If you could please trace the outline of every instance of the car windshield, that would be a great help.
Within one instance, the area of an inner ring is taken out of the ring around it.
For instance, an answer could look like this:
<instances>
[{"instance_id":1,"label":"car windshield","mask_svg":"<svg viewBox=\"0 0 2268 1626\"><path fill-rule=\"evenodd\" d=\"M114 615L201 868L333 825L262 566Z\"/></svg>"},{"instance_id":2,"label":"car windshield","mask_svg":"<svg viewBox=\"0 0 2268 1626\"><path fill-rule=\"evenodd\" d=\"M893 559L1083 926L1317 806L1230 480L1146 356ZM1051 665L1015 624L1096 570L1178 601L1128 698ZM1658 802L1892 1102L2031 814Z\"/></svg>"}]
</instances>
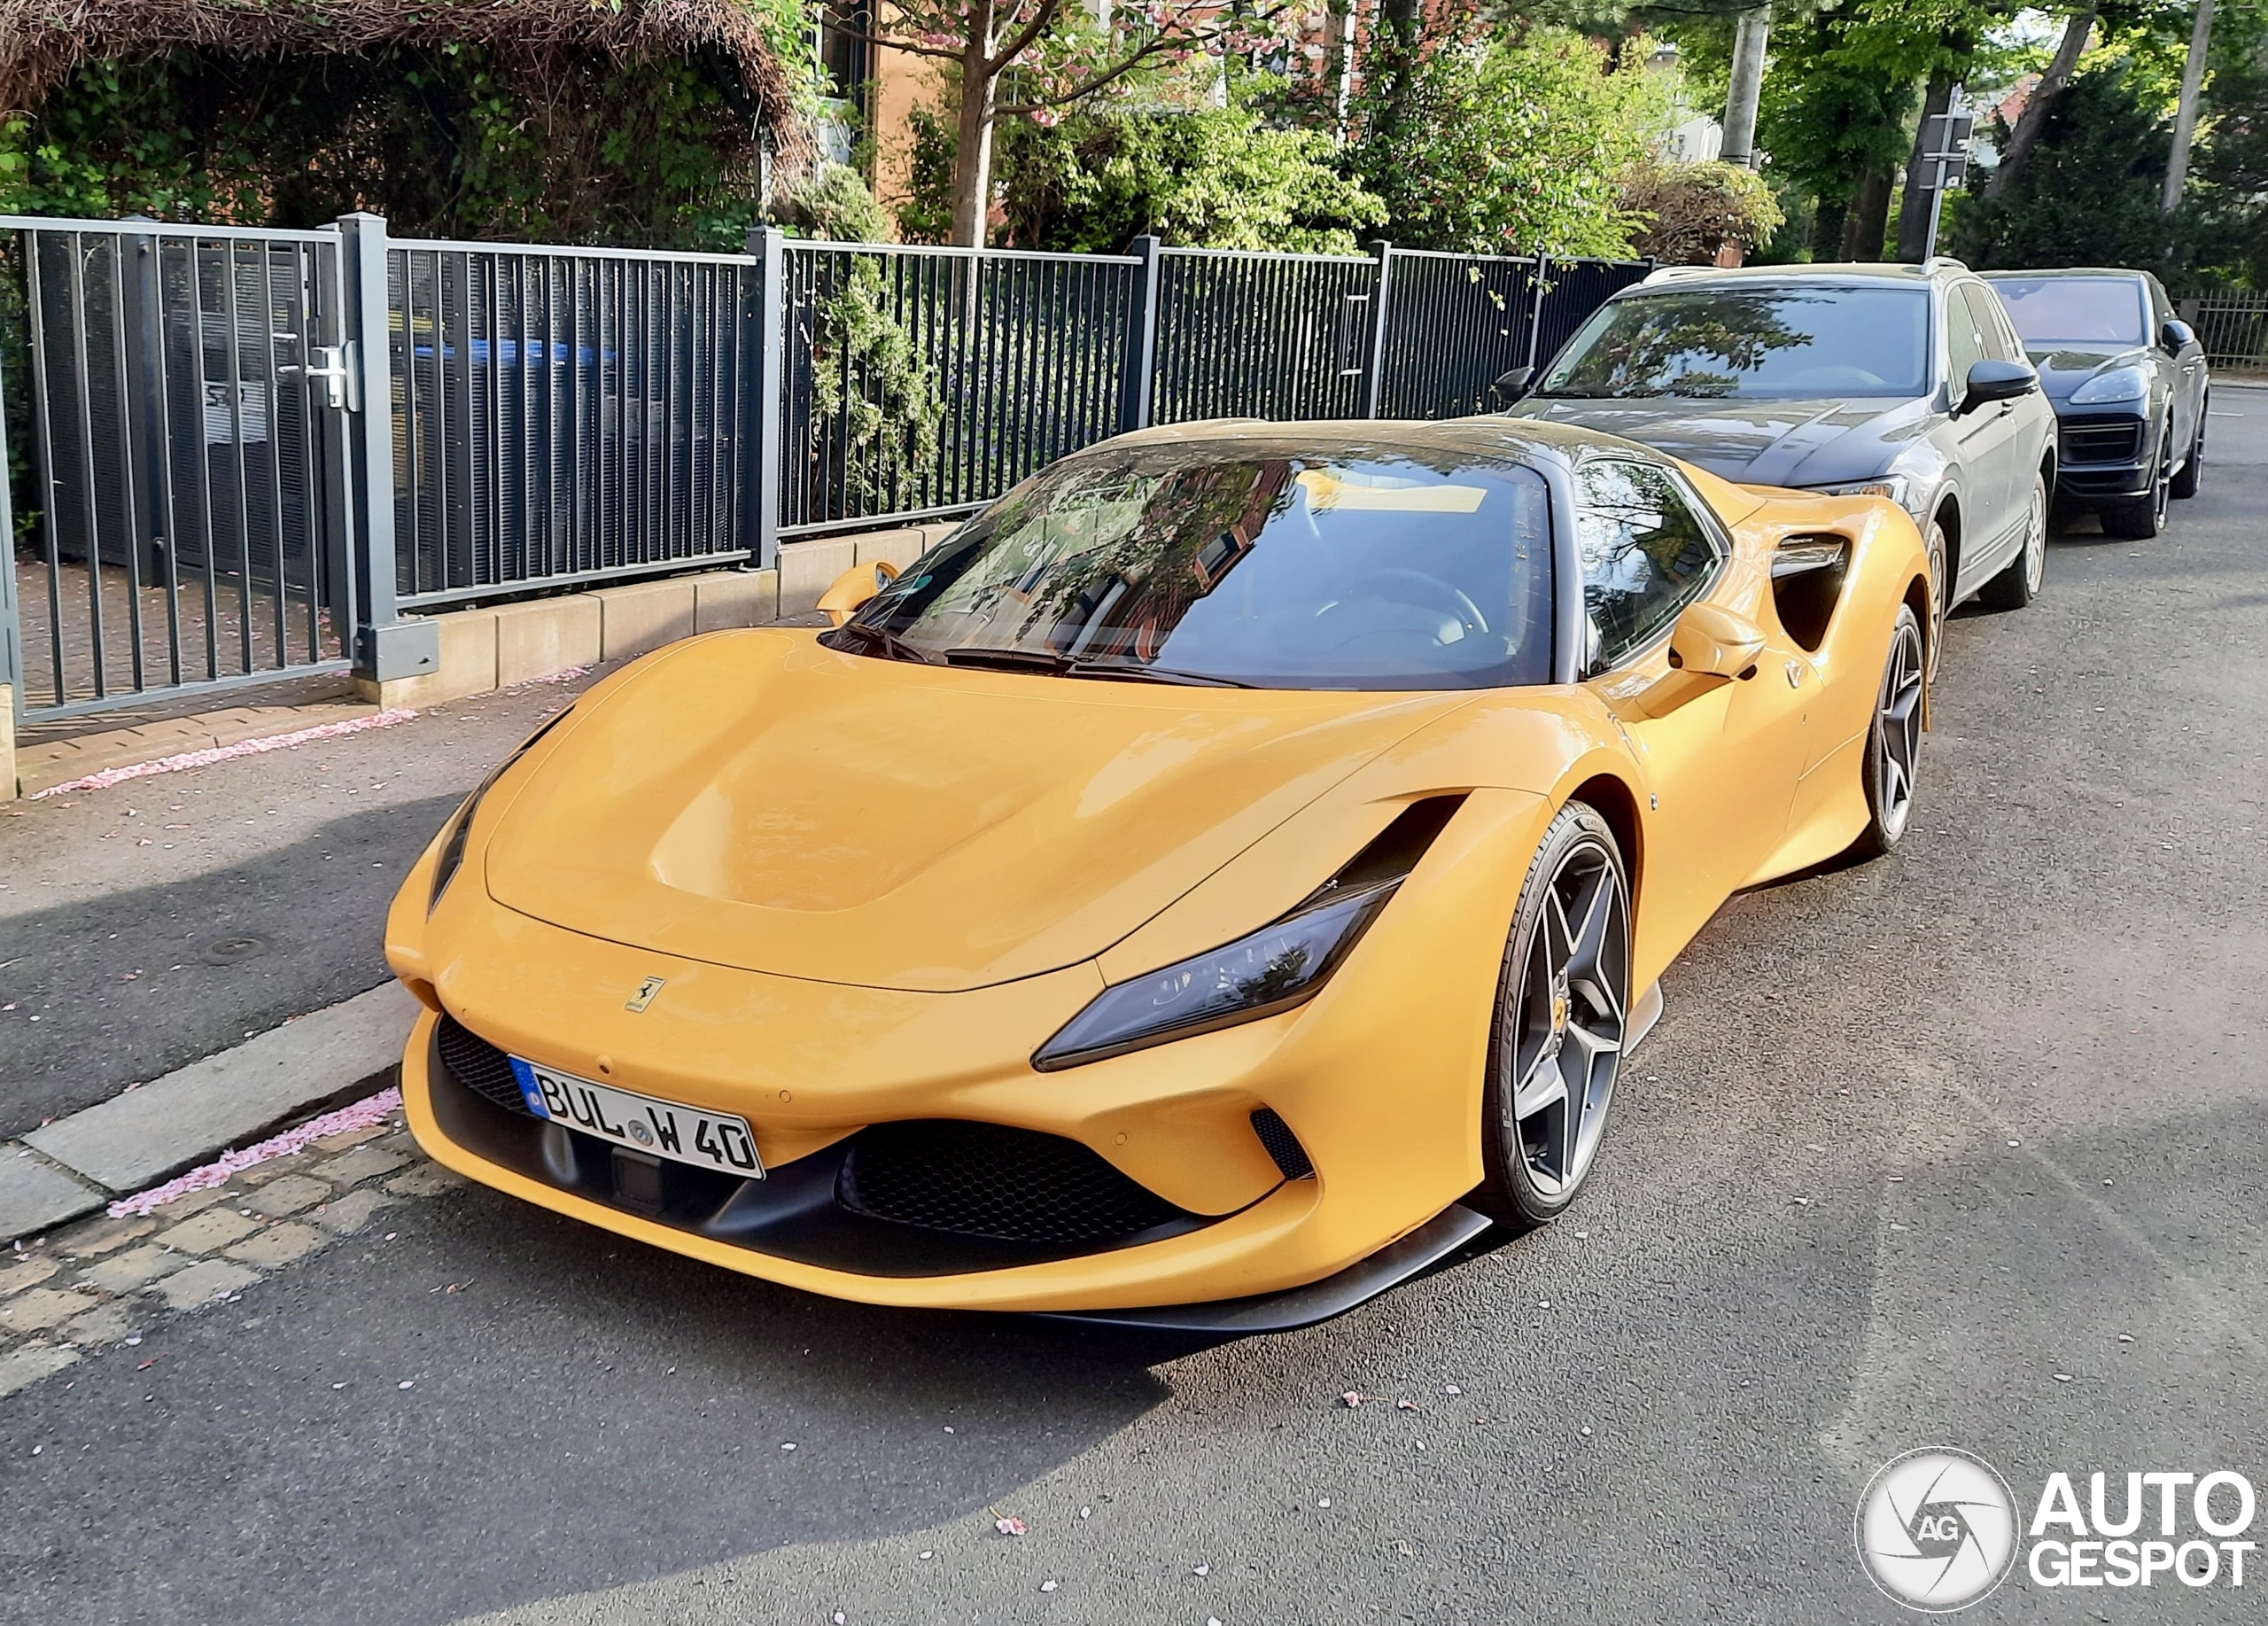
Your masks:
<instances>
[{"instance_id":1,"label":"car windshield","mask_svg":"<svg viewBox=\"0 0 2268 1626\"><path fill-rule=\"evenodd\" d=\"M2083 344L2138 345L2146 341L2146 299L2140 281L2127 277L1994 277L1992 282L2027 345Z\"/></svg>"},{"instance_id":2,"label":"car windshield","mask_svg":"<svg viewBox=\"0 0 2268 1626\"><path fill-rule=\"evenodd\" d=\"M1305 438L1294 442L1208 440L1081 454L1045 471L918 561L824 642L837 649L897 658L1100 678L1289 689L1411 689L1536 684L1550 681L1551 554L1547 484L1523 463L1463 451Z\"/></svg>"},{"instance_id":3,"label":"car windshield","mask_svg":"<svg viewBox=\"0 0 2268 1626\"><path fill-rule=\"evenodd\" d=\"M1928 387L1928 295L1922 287L1743 286L1655 290L1623 297L1600 308L1549 370L1539 392L1545 396L1757 398L1919 395Z\"/></svg>"}]
</instances>

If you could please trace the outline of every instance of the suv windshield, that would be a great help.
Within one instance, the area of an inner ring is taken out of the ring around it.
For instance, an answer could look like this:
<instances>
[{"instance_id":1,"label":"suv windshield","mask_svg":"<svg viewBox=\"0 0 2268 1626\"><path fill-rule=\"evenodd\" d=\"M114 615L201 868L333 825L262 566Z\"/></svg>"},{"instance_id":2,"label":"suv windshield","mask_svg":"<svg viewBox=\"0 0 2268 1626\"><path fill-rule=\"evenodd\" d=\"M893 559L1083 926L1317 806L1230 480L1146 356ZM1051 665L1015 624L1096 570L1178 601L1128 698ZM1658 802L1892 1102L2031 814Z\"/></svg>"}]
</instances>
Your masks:
<instances>
[{"instance_id":1,"label":"suv windshield","mask_svg":"<svg viewBox=\"0 0 2268 1626\"><path fill-rule=\"evenodd\" d=\"M2139 280L2122 277L1993 277L1992 284L2027 345L2081 344L2138 345L2145 342L2146 298Z\"/></svg>"},{"instance_id":2,"label":"suv windshield","mask_svg":"<svg viewBox=\"0 0 2268 1626\"><path fill-rule=\"evenodd\" d=\"M1546 374L1540 393L1545 396L1759 398L1920 395L1928 387L1928 293L1922 287L1740 286L1671 288L1625 296L1606 305L1587 323Z\"/></svg>"},{"instance_id":3,"label":"suv windshield","mask_svg":"<svg viewBox=\"0 0 2268 1626\"><path fill-rule=\"evenodd\" d=\"M1460 451L1308 438L1297 441L1217 440L1082 454L1043 471L920 560L823 642L841 650L889 657L1102 678L1294 689L1410 689L1544 683L1550 680L1551 572L1548 486L1532 468Z\"/></svg>"}]
</instances>

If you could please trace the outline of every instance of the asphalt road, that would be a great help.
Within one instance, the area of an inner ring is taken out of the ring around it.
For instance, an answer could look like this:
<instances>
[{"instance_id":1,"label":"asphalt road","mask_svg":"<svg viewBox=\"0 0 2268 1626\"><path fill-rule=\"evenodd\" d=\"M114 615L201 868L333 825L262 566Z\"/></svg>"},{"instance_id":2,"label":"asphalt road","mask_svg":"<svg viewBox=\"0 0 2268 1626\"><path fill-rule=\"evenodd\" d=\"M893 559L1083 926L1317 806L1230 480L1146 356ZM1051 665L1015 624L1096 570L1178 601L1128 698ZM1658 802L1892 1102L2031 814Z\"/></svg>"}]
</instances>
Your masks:
<instances>
[{"instance_id":1,"label":"asphalt road","mask_svg":"<svg viewBox=\"0 0 2268 1626\"><path fill-rule=\"evenodd\" d=\"M468 1189L404 1207L377 1232L0 1402L0 1620L438 1622L490 1610L512 1622L1885 1621L1906 1617L1869 1587L1851 1552L1852 1505L1875 1467L1907 1447L1950 1443L1983 1453L2025 1493L2051 1472L2237 1469L2268 1484L2268 1223L2262 1218L2268 1104L2254 1072L2268 1003L2261 716L2268 705L2268 394L2225 391L2206 490L2155 543L2066 537L2031 611L1958 619L1948 640L1916 830L1892 859L1772 888L1730 905L1667 980L1668 1013L1623 1083L1606 1162L1579 1213L1550 1232L1481 1252L1318 1328L1210 1347L1162 1346L1010 1319L872 1311L709 1272ZM2256 1619L2249 1590L2049 1592L2017 1576L1966 1617L1980 1622Z\"/></svg>"}]
</instances>

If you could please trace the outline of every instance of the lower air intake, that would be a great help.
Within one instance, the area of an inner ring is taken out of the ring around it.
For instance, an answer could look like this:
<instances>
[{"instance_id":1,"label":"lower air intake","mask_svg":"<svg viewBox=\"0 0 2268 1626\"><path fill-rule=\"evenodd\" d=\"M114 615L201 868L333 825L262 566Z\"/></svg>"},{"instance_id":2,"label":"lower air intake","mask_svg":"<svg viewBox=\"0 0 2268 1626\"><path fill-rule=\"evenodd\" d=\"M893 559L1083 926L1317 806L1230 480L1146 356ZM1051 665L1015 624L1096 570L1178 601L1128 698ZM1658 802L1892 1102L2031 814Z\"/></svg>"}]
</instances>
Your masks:
<instances>
[{"instance_id":1,"label":"lower air intake","mask_svg":"<svg viewBox=\"0 0 2268 1626\"><path fill-rule=\"evenodd\" d=\"M453 1016L444 1015L439 1023L437 1042L441 1062L460 1085L493 1104L525 1116L527 1109L517 1079L506 1052L463 1027Z\"/></svg>"},{"instance_id":2,"label":"lower air intake","mask_svg":"<svg viewBox=\"0 0 2268 1626\"><path fill-rule=\"evenodd\" d=\"M1313 1164L1293 1130L1273 1109L1262 1107L1251 1114L1252 1127L1286 1181L1313 1177Z\"/></svg>"},{"instance_id":3,"label":"lower air intake","mask_svg":"<svg viewBox=\"0 0 2268 1626\"><path fill-rule=\"evenodd\" d=\"M837 1176L836 1198L842 1207L867 1217L947 1233L1016 1241L1085 1243L1119 1238L1187 1218L1184 1212L1130 1179L1078 1141L1024 1129L952 1120L928 1120L876 1125L857 1135Z\"/></svg>"}]
</instances>

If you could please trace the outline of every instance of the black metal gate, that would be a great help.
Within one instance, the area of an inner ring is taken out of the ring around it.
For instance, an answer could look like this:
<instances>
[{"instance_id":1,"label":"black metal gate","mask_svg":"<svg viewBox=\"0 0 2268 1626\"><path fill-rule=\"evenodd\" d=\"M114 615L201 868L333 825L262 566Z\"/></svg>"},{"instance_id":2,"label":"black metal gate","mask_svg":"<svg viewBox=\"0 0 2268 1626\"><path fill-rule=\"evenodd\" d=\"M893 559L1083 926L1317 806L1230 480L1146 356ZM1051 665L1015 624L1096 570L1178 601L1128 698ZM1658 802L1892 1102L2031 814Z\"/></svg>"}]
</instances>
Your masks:
<instances>
[{"instance_id":1,"label":"black metal gate","mask_svg":"<svg viewBox=\"0 0 2268 1626\"><path fill-rule=\"evenodd\" d=\"M33 723L142 703L158 695L221 689L346 665L353 623L339 418L351 403L353 376L340 338L342 303L338 235L166 225L152 222L84 222L4 219L5 347L0 353L16 498L11 565L20 628L20 714Z\"/></svg>"}]
</instances>

